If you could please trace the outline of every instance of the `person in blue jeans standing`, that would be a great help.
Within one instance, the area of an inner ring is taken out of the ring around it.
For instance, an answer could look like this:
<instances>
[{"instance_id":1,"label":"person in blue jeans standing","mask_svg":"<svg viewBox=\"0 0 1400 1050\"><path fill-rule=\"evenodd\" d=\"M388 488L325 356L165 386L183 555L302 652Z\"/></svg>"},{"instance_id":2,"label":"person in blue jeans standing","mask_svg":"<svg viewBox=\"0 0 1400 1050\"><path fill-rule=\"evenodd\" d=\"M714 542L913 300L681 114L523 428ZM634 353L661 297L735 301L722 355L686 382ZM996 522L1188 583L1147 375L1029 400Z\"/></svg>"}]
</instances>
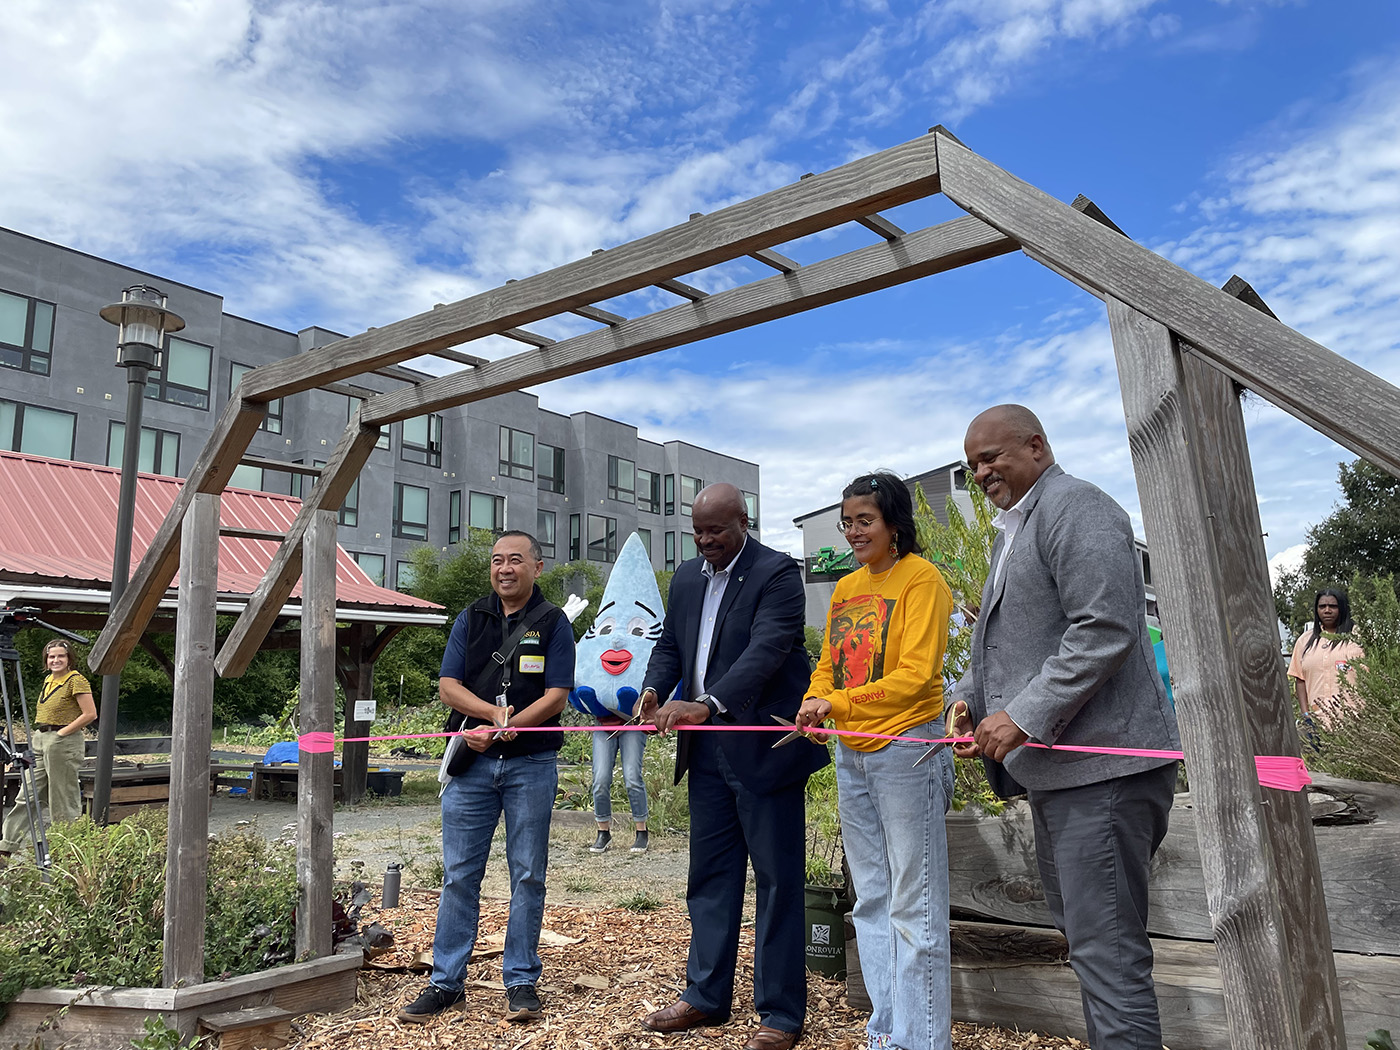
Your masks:
<instances>
[{"instance_id":1,"label":"person in blue jeans standing","mask_svg":"<svg viewBox=\"0 0 1400 1050\"><path fill-rule=\"evenodd\" d=\"M481 885L496 826L504 813L511 894L502 968L507 997L506 1020L527 1022L543 1013L536 988L543 969L537 949L542 925L550 821L557 790L557 755L563 732L514 732L518 726L556 727L573 682L575 651L572 631L564 612L546 601L535 584L544 567L540 545L528 532L504 532L492 549L490 574L492 593L463 611L454 623L441 667L440 697L453 714L448 725L465 731L446 770L451 775L442 793L444 879L435 932L431 983L396 1015L402 1021L425 1022L447 1010L462 1010L465 1006L464 977L477 939Z\"/></svg>"}]
</instances>

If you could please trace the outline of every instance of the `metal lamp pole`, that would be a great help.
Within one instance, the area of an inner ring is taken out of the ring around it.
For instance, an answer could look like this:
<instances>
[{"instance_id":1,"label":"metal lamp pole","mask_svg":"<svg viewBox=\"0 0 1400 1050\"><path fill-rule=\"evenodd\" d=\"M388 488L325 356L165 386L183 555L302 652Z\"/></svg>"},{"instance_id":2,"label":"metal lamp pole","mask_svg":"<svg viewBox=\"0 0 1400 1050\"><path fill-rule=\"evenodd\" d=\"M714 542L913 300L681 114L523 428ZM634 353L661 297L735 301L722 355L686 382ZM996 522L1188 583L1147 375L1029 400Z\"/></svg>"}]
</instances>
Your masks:
<instances>
[{"instance_id":1,"label":"metal lamp pole","mask_svg":"<svg viewBox=\"0 0 1400 1050\"><path fill-rule=\"evenodd\" d=\"M119 328L116 364L127 372L127 403L109 613L114 611L129 581L131 547L145 390L151 373L161 371L165 334L183 330L185 321L166 307L166 294L145 284L123 288L121 301L101 308L100 317ZM98 749L91 817L101 825L108 822L120 679L120 673L103 676L99 720Z\"/></svg>"}]
</instances>

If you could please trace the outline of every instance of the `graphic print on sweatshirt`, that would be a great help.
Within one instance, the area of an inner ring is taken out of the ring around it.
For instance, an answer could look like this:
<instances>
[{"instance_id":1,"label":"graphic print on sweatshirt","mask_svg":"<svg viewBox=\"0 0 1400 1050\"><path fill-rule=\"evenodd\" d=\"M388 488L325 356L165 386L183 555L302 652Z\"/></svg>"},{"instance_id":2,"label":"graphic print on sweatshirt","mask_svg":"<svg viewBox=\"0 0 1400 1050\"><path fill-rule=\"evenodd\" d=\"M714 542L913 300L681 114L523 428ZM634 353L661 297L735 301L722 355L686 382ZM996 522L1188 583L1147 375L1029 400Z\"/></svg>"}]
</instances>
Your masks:
<instances>
[{"instance_id":1,"label":"graphic print on sweatshirt","mask_svg":"<svg viewBox=\"0 0 1400 1050\"><path fill-rule=\"evenodd\" d=\"M833 605L830 623L830 647L834 686L838 689L858 687L883 677L885 652L890 620L896 605L896 599L867 594L854 596Z\"/></svg>"}]
</instances>

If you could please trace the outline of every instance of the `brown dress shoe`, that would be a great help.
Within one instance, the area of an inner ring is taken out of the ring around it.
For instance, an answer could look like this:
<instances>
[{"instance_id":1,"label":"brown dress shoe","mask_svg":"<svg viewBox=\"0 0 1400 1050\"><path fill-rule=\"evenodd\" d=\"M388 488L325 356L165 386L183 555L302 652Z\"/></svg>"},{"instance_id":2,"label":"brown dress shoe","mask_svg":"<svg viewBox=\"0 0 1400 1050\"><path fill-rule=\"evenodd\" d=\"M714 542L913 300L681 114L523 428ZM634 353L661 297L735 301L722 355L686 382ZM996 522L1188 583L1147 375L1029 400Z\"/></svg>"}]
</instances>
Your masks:
<instances>
[{"instance_id":1,"label":"brown dress shoe","mask_svg":"<svg viewBox=\"0 0 1400 1050\"><path fill-rule=\"evenodd\" d=\"M746 1044L744 1050L790 1050L800 1038L802 1033L801 1028L793 1032L784 1031L761 1024Z\"/></svg>"},{"instance_id":2,"label":"brown dress shoe","mask_svg":"<svg viewBox=\"0 0 1400 1050\"><path fill-rule=\"evenodd\" d=\"M729 1018L707 1014L699 1010L684 1000L679 1000L670 1006L646 1015L640 1020L643 1026L654 1031L666 1033L680 1032L698 1027L724 1024Z\"/></svg>"}]
</instances>

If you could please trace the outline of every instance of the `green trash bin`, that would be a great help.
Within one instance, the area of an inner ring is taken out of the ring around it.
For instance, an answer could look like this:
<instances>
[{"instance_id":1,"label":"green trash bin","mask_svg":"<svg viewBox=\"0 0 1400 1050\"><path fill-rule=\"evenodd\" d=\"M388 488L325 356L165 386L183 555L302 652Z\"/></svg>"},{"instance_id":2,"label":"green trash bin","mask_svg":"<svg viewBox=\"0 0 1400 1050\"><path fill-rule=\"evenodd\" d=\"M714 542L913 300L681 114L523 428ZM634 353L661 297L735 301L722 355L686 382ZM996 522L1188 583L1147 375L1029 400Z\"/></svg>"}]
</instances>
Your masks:
<instances>
[{"instance_id":1,"label":"green trash bin","mask_svg":"<svg viewBox=\"0 0 1400 1050\"><path fill-rule=\"evenodd\" d=\"M852 906L843 889L808 885L805 889L805 957L807 969L827 977L837 979L844 977L846 972L845 937L845 914L850 911Z\"/></svg>"}]
</instances>

